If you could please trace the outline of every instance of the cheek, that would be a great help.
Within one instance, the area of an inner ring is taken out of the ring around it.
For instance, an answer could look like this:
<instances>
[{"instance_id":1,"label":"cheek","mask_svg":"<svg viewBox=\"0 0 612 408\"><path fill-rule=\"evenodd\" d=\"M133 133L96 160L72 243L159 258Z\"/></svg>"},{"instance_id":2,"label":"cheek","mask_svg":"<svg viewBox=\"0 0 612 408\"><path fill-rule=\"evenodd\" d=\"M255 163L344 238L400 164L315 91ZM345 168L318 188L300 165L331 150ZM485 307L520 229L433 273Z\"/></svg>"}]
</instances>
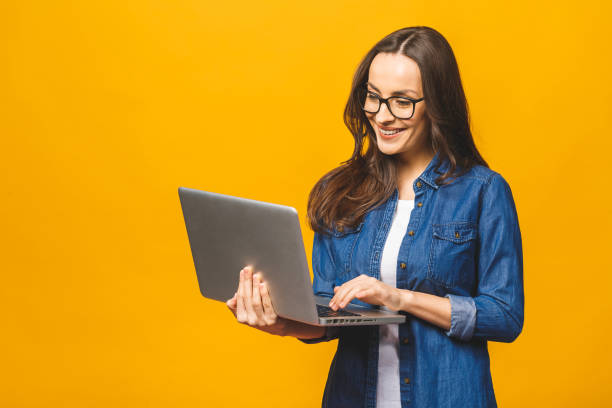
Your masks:
<instances>
[{"instance_id":1,"label":"cheek","mask_svg":"<svg viewBox=\"0 0 612 408\"><path fill-rule=\"evenodd\" d=\"M425 114L424 110L419 112L415 112L414 116L407 122L405 122L406 126L410 127L408 128L416 129L421 127L425 121Z\"/></svg>"},{"instance_id":2,"label":"cheek","mask_svg":"<svg viewBox=\"0 0 612 408\"><path fill-rule=\"evenodd\" d=\"M413 118L414 119L420 123L421 122L425 119L426 114L425 110L423 106L417 106Z\"/></svg>"}]
</instances>

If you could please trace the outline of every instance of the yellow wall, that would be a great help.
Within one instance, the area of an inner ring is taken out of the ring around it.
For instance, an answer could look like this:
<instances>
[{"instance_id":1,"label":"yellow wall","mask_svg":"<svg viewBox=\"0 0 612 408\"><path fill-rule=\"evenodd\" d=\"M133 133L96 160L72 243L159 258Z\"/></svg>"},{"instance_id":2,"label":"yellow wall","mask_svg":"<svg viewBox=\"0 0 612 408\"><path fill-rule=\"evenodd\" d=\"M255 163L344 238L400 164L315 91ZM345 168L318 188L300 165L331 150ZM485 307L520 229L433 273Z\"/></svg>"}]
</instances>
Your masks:
<instances>
[{"instance_id":1,"label":"yellow wall","mask_svg":"<svg viewBox=\"0 0 612 408\"><path fill-rule=\"evenodd\" d=\"M176 189L181 185L294 206L299 210L309 258L313 234L305 224L306 196L317 179L352 153L352 140L341 119L354 68L373 43L395 29L412 25L430 25L446 36L456 52L470 106L477 143L488 162L510 182L516 200L524 242L526 319L523 334L512 344L490 343L495 390L501 407L603 407L611 400L610 352L612 195L610 191L611 87L610 8L604 1L450 1L310 1L299 4L283 1L8 1L0 5L0 172L1 176L0 405L5 407L258 406L314 407L319 403L335 343L310 346L291 338L276 338L235 323L225 305L200 297Z\"/></svg>"}]
</instances>

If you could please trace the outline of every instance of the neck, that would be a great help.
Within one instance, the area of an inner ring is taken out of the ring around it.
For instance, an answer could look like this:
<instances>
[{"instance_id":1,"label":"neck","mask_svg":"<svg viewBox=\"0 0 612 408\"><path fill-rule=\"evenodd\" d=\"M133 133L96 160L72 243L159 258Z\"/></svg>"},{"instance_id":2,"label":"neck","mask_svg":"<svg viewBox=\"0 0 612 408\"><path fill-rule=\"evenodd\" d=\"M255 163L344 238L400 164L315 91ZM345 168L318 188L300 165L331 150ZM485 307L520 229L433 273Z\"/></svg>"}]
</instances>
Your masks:
<instances>
[{"instance_id":1,"label":"neck","mask_svg":"<svg viewBox=\"0 0 612 408\"><path fill-rule=\"evenodd\" d=\"M435 155L435 152L430 148L424 147L416 151L405 152L398 156L398 169L397 167L398 185L404 180L414 180L425 170L432 159Z\"/></svg>"}]
</instances>

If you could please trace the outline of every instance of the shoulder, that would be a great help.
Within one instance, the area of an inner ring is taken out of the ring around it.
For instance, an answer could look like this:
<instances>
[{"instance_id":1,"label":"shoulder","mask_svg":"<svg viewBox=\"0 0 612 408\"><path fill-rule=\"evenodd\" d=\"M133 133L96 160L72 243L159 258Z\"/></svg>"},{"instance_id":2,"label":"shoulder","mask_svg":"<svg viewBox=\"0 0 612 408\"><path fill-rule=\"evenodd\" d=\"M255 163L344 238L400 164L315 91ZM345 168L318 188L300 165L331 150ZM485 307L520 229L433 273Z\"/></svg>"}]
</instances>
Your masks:
<instances>
[{"instance_id":1,"label":"shoulder","mask_svg":"<svg viewBox=\"0 0 612 408\"><path fill-rule=\"evenodd\" d=\"M485 166L477 165L471 168L465 173L454 180L450 185L454 183L468 187L476 188L481 191L505 189L509 191L510 190L509 185L505 178L500 173Z\"/></svg>"},{"instance_id":2,"label":"shoulder","mask_svg":"<svg viewBox=\"0 0 612 408\"><path fill-rule=\"evenodd\" d=\"M463 176L472 183L476 183L479 187L471 190L474 194L474 199L477 199L479 209L485 213L503 215L503 214L516 216L516 207L512 191L508 182L500 173L484 166L477 165Z\"/></svg>"},{"instance_id":3,"label":"shoulder","mask_svg":"<svg viewBox=\"0 0 612 408\"><path fill-rule=\"evenodd\" d=\"M489 184L493 179L497 177L501 177L501 174L485 166L479 165L475 165L466 172L466 173L459 177L461 179L471 180L485 184Z\"/></svg>"},{"instance_id":4,"label":"shoulder","mask_svg":"<svg viewBox=\"0 0 612 408\"><path fill-rule=\"evenodd\" d=\"M478 165L471 168L462 175L450 179L448 184L440 185L438 189L438 196L441 203L440 205L461 208L469 207L479 211L489 207L503 206L505 202L510 205L513 201L512 193L509 185L505 178L498 172L484 166Z\"/></svg>"}]
</instances>

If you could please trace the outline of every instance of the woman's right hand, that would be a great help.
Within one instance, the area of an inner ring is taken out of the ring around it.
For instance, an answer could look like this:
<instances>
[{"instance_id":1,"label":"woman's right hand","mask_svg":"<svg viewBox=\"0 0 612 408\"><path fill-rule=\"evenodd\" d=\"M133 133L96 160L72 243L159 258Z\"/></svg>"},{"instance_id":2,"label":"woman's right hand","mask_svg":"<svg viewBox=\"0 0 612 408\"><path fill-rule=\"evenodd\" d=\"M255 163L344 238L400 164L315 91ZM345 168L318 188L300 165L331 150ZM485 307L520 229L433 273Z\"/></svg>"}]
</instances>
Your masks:
<instances>
[{"instance_id":1,"label":"woman's right hand","mask_svg":"<svg viewBox=\"0 0 612 408\"><path fill-rule=\"evenodd\" d=\"M260 274L253 274L251 266L247 266L240 271L240 279L238 289L232 298L226 301L227 305L239 322L269 333L282 336L286 335L289 324L289 320L279 317L274 310L266 283L261 280Z\"/></svg>"}]
</instances>

